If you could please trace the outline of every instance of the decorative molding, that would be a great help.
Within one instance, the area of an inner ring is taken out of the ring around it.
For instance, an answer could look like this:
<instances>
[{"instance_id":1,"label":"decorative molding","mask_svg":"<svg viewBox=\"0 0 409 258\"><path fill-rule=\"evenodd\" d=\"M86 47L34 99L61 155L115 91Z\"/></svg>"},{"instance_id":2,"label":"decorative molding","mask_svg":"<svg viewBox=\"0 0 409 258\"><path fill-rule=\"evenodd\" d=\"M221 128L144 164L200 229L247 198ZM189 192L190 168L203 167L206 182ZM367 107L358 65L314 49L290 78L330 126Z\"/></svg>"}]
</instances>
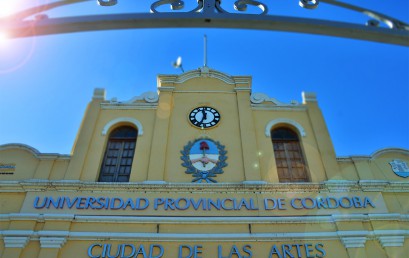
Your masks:
<instances>
[{"instance_id":1,"label":"decorative molding","mask_svg":"<svg viewBox=\"0 0 409 258\"><path fill-rule=\"evenodd\" d=\"M372 153L371 155L371 159L374 159L382 155L390 153L398 153L400 154L407 155L409 159L409 150L407 149L391 147L387 148L383 148Z\"/></svg>"},{"instance_id":2,"label":"decorative molding","mask_svg":"<svg viewBox=\"0 0 409 258\"><path fill-rule=\"evenodd\" d=\"M161 91L165 87L161 86L170 84L172 85L177 84L181 84L187 81L192 79L204 77L213 78L217 79L227 84L232 85L251 85L251 76L231 76L227 74L221 72L207 67L201 67L201 68L194 70L189 71L184 73L180 75L158 75L158 86Z\"/></svg>"},{"instance_id":3,"label":"decorative molding","mask_svg":"<svg viewBox=\"0 0 409 258\"><path fill-rule=\"evenodd\" d=\"M119 101L115 98L114 98L107 102L103 102L99 105L101 105L101 109L122 110L133 110L138 109L142 110L151 109L156 109L158 105L159 96L157 92L148 91L150 92L146 92L127 101Z\"/></svg>"},{"instance_id":4,"label":"decorative molding","mask_svg":"<svg viewBox=\"0 0 409 258\"><path fill-rule=\"evenodd\" d=\"M40 237L40 240L41 248L56 248L60 249L66 243L67 239L64 237Z\"/></svg>"},{"instance_id":5,"label":"decorative molding","mask_svg":"<svg viewBox=\"0 0 409 258\"><path fill-rule=\"evenodd\" d=\"M265 181L243 181L242 183L245 185L264 185L268 183Z\"/></svg>"},{"instance_id":6,"label":"decorative molding","mask_svg":"<svg viewBox=\"0 0 409 258\"><path fill-rule=\"evenodd\" d=\"M143 100L149 103L157 103L159 99L159 96L157 92L147 91L149 92L142 93L142 94L131 99L123 103L134 103L138 101Z\"/></svg>"},{"instance_id":7,"label":"decorative molding","mask_svg":"<svg viewBox=\"0 0 409 258\"><path fill-rule=\"evenodd\" d=\"M325 182L326 188L327 188L329 192L343 192L358 191L360 190L358 186L356 181L342 180L329 180Z\"/></svg>"},{"instance_id":8,"label":"decorative molding","mask_svg":"<svg viewBox=\"0 0 409 258\"><path fill-rule=\"evenodd\" d=\"M341 214L308 216L289 216L257 217L206 217L206 220L201 217L171 217L133 216L120 216L110 215L106 216L98 215L53 214L26 214L13 213L9 214L0 214L0 222L8 222L22 220L27 221L44 222L46 221L86 223L110 223L149 224L214 224L299 224L328 223L332 224L338 222L361 222L384 221L409 222L409 215L405 214ZM378 236L405 235L409 235L409 231L395 230L375 230L374 233ZM66 231L62 232L59 231L58 234L53 234L54 237L67 237L70 233ZM20 235L28 235L33 234L33 231L23 231ZM350 233L342 231L339 234L343 236ZM16 232L12 232L8 231L9 235L16 236Z\"/></svg>"},{"instance_id":9,"label":"decorative molding","mask_svg":"<svg viewBox=\"0 0 409 258\"><path fill-rule=\"evenodd\" d=\"M397 235L395 236L378 236L377 238L379 242L383 248L388 247L402 247L404 243L405 239L406 238L402 235Z\"/></svg>"},{"instance_id":10,"label":"decorative molding","mask_svg":"<svg viewBox=\"0 0 409 258\"><path fill-rule=\"evenodd\" d=\"M267 137L271 137L271 131L273 127L280 124L284 124L291 125L297 129L299 133L302 137L305 137L306 135L304 128L297 122L291 119L283 118L278 118L268 122L265 128L265 136Z\"/></svg>"},{"instance_id":11,"label":"decorative molding","mask_svg":"<svg viewBox=\"0 0 409 258\"><path fill-rule=\"evenodd\" d=\"M158 104L156 103L144 103L124 104L117 104L105 103L101 103L100 105L102 110L148 110L157 109Z\"/></svg>"},{"instance_id":12,"label":"decorative molding","mask_svg":"<svg viewBox=\"0 0 409 258\"><path fill-rule=\"evenodd\" d=\"M306 111L307 109L308 108L304 105L297 105L291 106L293 105L282 106L272 105L268 103L266 104L251 104L252 109L255 110L274 111L288 111L295 112Z\"/></svg>"},{"instance_id":13,"label":"decorative molding","mask_svg":"<svg viewBox=\"0 0 409 258\"><path fill-rule=\"evenodd\" d=\"M323 193L328 192L401 192L399 193L409 192L409 182L397 181L364 180L358 181L341 180L339 181L333 180L316 183L311 182L293 183L272 183L261 181L260 184L256 183L252 184L240 183L219 183L209 184L204 187L200 184L190 183L175 183L160 181L129 182L125 183L108 183L74 180L32 180L12 181L0 181L0 190L3 192L30 192L47 191L51 190L56 191L117 191L125 189L131 189L134 191L147 191L166 192L171 190L184 191L207 192L222 191L243 192L243 193L256 191L287 192Z\"/></svg>"},{"instance_id":14,"label":"decorative molding","mask_svg":"<svg viewBox=\"0 0 409 258\"><path fill-rule=\"evenodd\" d=\"M363 248L365 247L365 243L367 239L366 237L341 237L341 240L345 248Z\"/></svg>"},{"instance_id":15,"label":"decorative molding","mask_svg":"<svg viewBox=\"0 0 409 258\"><path fill-rule=\"evenodd\" d=\"M145 92L138 96L136 96L127 101L119 101L115 98L111 99L108 103L104 103L105 105L109 104L118 105L132 105L143 104L144 102L149 103L157 103L159 99L159 96L157 92L147 91L149 92Z\"/></svg>"},{"instance_id":16,"label":"decorative molding","mask_svg":"<svg viewBox=\"0 0 409 258\"><path fill-rule=\"evenodd\" d=\"M150 2L150 8L142 8L123 14L116 14L109 12L110 8L106 8L107 12L101 15L88 15L50 18L45 12L58 7L84 2L90 0L60 1L54 0L49 3L28 8L7 16L0 21L11 38L27 37L54 34L101 30L113 30L135 28L188 28L195 27L248 29L305 33L341 37L408 46L409 30L409 25L402 21L375 11L339 1L329 0L299 0L298 5L305 9L316 9L320 3L324 3L332 7L350 11L360 14L365 22L355 23L347 23L342 21L343 19L328 20L281 16L276 13L270 14L268 6L264 1L244 0L235 1L232 7L227 7L228 3L218 0L198 0L196 5L186 8L183 0L154 0ZM120 0L97 0L100 6L112 6L117 4ZM172 10L166 11L159 7L167 5ZM34 25L36 29L35 33L30 28ZM251 11L246 10L248 6L252 6Z\"/></svg>"},{"instance_id":17,"label":"decorative molding","mask_svg":"<svg viewBox=\"0 0 409 258\"><path fill-rule=\"evenodd\" d=\"M298 102L294 100L289 104L282 102L281 102L274 98L269 97L267 94L263 93L253 93L252 95L251 93L250 99L251 103L256 104L260 104L264 102L271 102L276 105L279 106L298 106L299 104Z\"/></svg>"},{"instance_id":18,"label":"decorative molding","mask_svg":"<svg viewBox=\"0 0 409 258\"><path fill-rule=\"evenodd\" d=\"M104 137L110 129L115 125L119 123L130 123L136 126L138 130L138 136L144 135L143 134L143 128L142 123L138 120L134 118L126 117L118 117L108 122L104 127L101 133Z\"/></svg>"},{"instance_id":19,"label":"decorative molding","mask_svg":"<svg viewBox=\"0 0 409 258\"><path fill-rule=\"evenodd\" d=\"M385 237L379 235L374 231L331 231L309 232L288 232L266 233L213 233L209 234L203 233L189 233L185 234L175 233L149 233L127 232L114 232L92 231L85 232L65 231L36 231L26 235L24 238L19 238L17 242L22 245L27 238L35 241L43 239L43 243L51 248L60 248L58 244L64 244L67 237L73 241L80 240L96 240L125 241L137 239L140 241L186 241L195 241L216 242L223 241L277 241L300 240L340 240L346 248L360 248L364 247L367 240L373 240ZM409 236L409 230L390 230L390 236L400 234L399 238L389 238L390 243L398 244L401 239ZM9 237L10 233L8 230L0 231L0 236ZM66 237L56 237L66 234Z\"/></svg>"},{"instance_id":20,"label":"decorative molding","mask_svg":"<svg viewBox=\"0 0 409 258\"><path fill-rule=\"evenodd\" d=\"M391 153L396 153L400 154L407 155L409 156L409 151L408 149L392 147L387 147L389 148L383 148L378 150L374 152L370 155L357 155L343 156L337 157L337 161L340 162L351 162L355 160L359 161L364 160L373 160L384 154Z\"/></svg>"},{"instance_id":21,"label":"decorative molding","mask_svg":"<svg viewBox=\"0 0 409 258\"><path fill-rule=\"evenodd\" d=\"M29 241L29 237L27 236L18 237L16 236L5 236L3 239L5 247L8 248L19 248L23 249L27 244Z\"/></svg>"},{"instance_id":22,"label":"decorative molding","mask_svg":"<svg viewBox=\"0 0 409 258\"><path fill-rule=\"evenodd\" d=\"M58 159L69 160L71 157L71 155L54 153L42 153L33 147L25 144L17 143L12 143L8 144L0 145L0 151L12 149L19 149L24 150L30 153L35 157L42 160L47 160L54 159L52 160Z\"/></svg>"},{"instance_id":23,"label":"decorative molding","mask_svg":"<svg viewBox=\"0 0 409 258\"><path fill-rule=\"evenodd\" d=\"M152 185L162 185L168 183L165 181L143 181L143 184Z\"/></svg>"}]
</instances>

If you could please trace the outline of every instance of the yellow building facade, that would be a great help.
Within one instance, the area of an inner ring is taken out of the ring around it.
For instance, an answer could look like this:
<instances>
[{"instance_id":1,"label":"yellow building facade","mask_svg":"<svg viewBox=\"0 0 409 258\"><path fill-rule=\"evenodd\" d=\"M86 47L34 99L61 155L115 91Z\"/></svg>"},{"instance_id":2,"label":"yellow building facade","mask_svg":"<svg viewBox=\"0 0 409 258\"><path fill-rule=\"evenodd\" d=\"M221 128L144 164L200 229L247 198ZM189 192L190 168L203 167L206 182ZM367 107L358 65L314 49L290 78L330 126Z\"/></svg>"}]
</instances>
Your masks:
<instances>
[{"instance_id":1,"label":"yellow building facade","mask_svg":"<svg viewBox=\"0 0 409 258\"><path fill-rule=\"evenodd\" d=\"M206 67L178 75L158 75L158 92L147 92L126 101L105 98L105 89L96 89L86 112L70 155L40 153L32 147L21 144L0 145L0 257L7 258L129 257L205 258L366 257L407 257L409 250L409 150L394 148L382 149L369 156L336 157L330 136L314 93L302 93L303 102L284 103L264 94L251 92L251 76L231 76Z\"/></svg>"}]
</instances>

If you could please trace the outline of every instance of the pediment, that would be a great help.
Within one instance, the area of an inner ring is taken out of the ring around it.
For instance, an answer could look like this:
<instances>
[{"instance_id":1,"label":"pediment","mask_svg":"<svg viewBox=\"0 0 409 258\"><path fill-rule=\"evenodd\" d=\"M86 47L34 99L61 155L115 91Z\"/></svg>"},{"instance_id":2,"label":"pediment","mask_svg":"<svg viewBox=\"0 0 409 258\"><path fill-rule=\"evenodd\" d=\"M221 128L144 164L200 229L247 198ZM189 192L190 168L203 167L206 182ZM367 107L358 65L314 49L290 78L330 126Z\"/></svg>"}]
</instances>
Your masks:
<instances>
[{"instance_id":1,"label":"pediment","mask_svg":"<svg viewBox=\"0 0 409 258\"><path fill-rule=\"evenodd\" d=\"M161 91L165 90L188 91L226 91L247 90L251 90L251 76L231 76L225 73L212 69L208 67L202 67L195 70L192 70L179 75L158 75L158 89Z\"/></svg>"}]
</instances>

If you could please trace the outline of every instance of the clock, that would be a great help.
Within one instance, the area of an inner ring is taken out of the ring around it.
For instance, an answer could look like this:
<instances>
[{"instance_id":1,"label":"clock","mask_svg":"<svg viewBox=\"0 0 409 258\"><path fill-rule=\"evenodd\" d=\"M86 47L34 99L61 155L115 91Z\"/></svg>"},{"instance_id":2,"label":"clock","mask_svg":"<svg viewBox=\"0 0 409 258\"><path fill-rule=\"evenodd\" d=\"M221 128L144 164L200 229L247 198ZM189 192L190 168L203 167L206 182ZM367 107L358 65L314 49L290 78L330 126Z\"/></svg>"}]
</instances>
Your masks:
<instances>
[{"instance_id":1,"label":"clock","mask_svg":"<svg viewBox=\"0 0 409 258\"><path fill-rule=\"evenodd\" d=\"M210 128L216 126L220 120L220 115L218 111L212 107L202 106L203 107L198 107L192 110L189 115L189 120L193 126L204 129Z\"/></svg>"}]
</instances>

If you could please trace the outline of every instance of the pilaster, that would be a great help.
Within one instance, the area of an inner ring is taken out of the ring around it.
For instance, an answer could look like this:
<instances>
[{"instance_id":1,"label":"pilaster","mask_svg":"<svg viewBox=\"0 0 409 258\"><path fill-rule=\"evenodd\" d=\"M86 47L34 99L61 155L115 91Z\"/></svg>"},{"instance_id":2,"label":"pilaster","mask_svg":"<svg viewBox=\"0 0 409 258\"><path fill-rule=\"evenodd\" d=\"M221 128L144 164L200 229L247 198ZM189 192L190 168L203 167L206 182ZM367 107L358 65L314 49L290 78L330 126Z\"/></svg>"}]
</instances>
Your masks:
<instances>
[{"instance_id":1,"label":"pilaster","mask_svg":"<svg viewBox=\"0 0 409 258\"><path fill-rule=\"evenodd\" d=\"M72 157L66 173L64 179L67 180L79 180L81 176L82 171L90 146L92 138L99 115L100 111L100 106L101 102L105 100L105 89L95 89L93 99L88 106L76 139L73 149Z\"/></svg>"},{"instance_id":2,"label":"pilaster","mask_svg":"<svg viewBox=\"0 0 409 258\"><path fill-rule=\"evenodd\" d=\"M307 93L303 92L303 104L307 106L307 110L312 128L316 139L319 153L320 154L325 171L328 180L337 179L342 179L336 159L335 151L324 119L321 111L318 105L315 93Z\"/></svg>"},{"instance_id":3,"label":"pilaster","mask_svg":"<svg viewBox=\"0 0 409 258\"><path fill-rule=\"evenodd\" d=\"M390 257L402 257L407 254L403 249L404 241L405 239L403 235L399 236L378 236L378 240L382 247L385 251L389 258Z\"/></svg>"},{"instance_id":4,"label":"pilaster","mask_svg":"<svg viewBox=\"0 0 409 258\"><path fill-rule=\"evenodd\" d=\"M170 118L172 113L173 105L173 93L174 87L165 87L161 86L163 87L159 87L160 93L159 98L158 107L156 111L154 129L152 140L152 146L149 161L149 166L148 170L147 181L155 181L155 183L159 183L163 182L164 178L167 149L166 146L168 145Z\"/></svg>"},{"instance_id":5,"label":"pilaster","mask_svg":"<svg viewBox=\"0 0 409 258\"><path fill-rule=\"evenodd\" d=\"M242 148L242 156L244 167L244 176L245 182L259 182L261 179L260 167L256 141L256 136L255 129L252 112L249 100L250 96L250 88L236 88L238 110L240 131L241 144Z\"/></svg>"},{"instance_id":6,"label":"pilaster","mask_svg":"<svg viewBox=\"0 0 409 258\"><path fill-rule=\"evenodd\" d=\"M7 236L3 238L5 249L3 252L2 257L5 257L16 258L20 257L21 253L28 243L29 241L29 237L23 236L24 237L16 236Z\"/></svg>"}]
</instances>

